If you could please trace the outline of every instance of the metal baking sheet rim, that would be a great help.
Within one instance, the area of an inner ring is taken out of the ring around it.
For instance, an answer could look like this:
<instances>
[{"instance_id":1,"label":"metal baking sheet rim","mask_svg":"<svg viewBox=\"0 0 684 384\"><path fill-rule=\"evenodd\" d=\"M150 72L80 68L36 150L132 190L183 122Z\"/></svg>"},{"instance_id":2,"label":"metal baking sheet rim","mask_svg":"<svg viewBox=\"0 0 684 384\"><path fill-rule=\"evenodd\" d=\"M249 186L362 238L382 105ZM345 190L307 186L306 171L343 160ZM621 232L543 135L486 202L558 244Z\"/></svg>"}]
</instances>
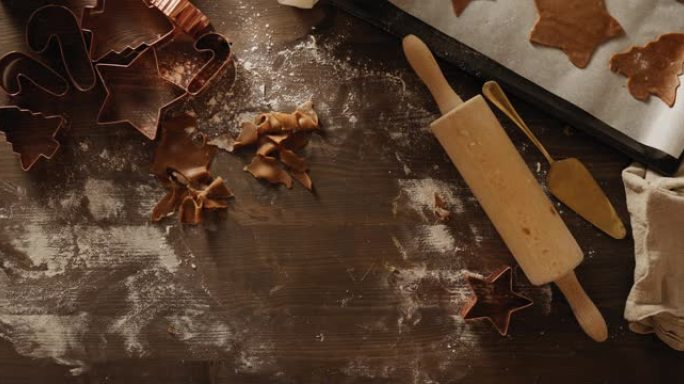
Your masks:
<instances>
[{"instance_id":1,"label":"metal baking sheet rim","mask_svg":"<svg viewBox=\"0 0 684 384\"><path fill-rule=\"evenodd\" d=\"M394 35L401 37L410 33L418 36L426 42L438 57L479 78L487 80L496 80L515 95L541 107L557 118L611 146L632 158L648 165L659 172L670 175L677 171L684 157L684 153L678 159L662 151L642 144L615 129L573 104L555 95L464 44L437 30L385 0L322 0L329 3Z\"/></svg>"}]
</instances>

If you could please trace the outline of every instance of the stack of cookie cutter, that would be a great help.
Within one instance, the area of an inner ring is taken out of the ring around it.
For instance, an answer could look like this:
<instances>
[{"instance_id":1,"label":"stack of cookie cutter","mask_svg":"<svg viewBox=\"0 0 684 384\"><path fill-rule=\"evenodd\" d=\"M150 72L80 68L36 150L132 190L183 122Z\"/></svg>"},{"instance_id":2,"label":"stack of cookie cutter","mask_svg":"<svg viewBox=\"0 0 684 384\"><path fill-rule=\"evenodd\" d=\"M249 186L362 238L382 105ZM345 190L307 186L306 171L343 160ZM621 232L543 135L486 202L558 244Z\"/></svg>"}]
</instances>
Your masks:
<instances>
[{"instance_id":1,"label":"stack of cookie cutter","mask_svg":"<svg viewBox=\"0 0 684 384\"><path fill-rule=\"evenodd\" d=\"M224 36L213 31L208 18L187 0L99 0L95 6L85 8L80 22L69 8L49 4L38 9L30 16L26 30L27 44L33 53L42 57L54 51L50 47L58 47L59 63L46 63L21 52L11 52L0 58L0 86L12 99L25 93L27 88L36 89L53 97L64 97L71 91L87 92L101 84L107 95L100 109L96 123L100 125L127 122L150 139L155 139L163 110L190 95L198 95L212 83L232 61L231 47ZM171 44L179 35L189 35L194 41L194 50L201 58L203 65L187 84L173 84L171 80L166 80L180 95L166 103L156 103L147 111L140 112L141 106L133 102L125 103L117 114L124 117L109 122L104 113L107 100L113 97L137 97L142 100L146 95L155 99L155 95L136 91L136 78L141 83L147 84L161 77L156 49ZM27 172L41 157L51 159L59 148L57 134L68 126L68 116L43 114L39 111L23 110L20 105L0 107L0 128L22 161L22 168ZM129 70L139 57L154 57L154 64L128 78L127 92L123 95L114 95L102 73L108 70ZM126 105L135 105L138 113L154 117L149 125L141 126L125 115L136 111L127 110ZM30 142L35 142L36 149L31 148ZM37 128L42 120L46 126Z\"/></svg>"},{"instance_id":2,"label":"stack of cookie cutter","mask_svg":"<svg viewBox=\"0 0 684 384\"><path fill-rule=\"evenodd\" d=\"M46 6L35 11L30 17L27 25L26 42L32 53L40 55L52 47L57 47L63 70L69 80L46 64L20 52L11 52L0 58L0 87L12 98L24 93L26 89L32 87L54 97L63 97L69 92L71 84L82 92L95 88L97 80L89 57L85 48L86 44L75 16L69 9L59 6ZM0 107L0 129L5 135L6 140L12 144L13 151L18 154L24 171L30 170L40 158L51 159L60 147L57 136L66 126L65 116L44 114L13 106ZM46 23L45 19L50 19L50 24Z\"/></svg>"}]
</instances>

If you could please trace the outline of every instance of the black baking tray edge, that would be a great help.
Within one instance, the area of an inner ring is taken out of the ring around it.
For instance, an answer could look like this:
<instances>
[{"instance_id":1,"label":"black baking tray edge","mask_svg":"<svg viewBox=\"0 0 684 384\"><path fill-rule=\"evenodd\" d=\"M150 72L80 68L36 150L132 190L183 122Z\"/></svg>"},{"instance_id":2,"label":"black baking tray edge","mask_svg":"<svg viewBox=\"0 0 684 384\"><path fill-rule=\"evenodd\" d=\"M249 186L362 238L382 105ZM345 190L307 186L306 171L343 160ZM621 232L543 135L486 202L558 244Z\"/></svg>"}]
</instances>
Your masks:
<instances>
[{"instance_id":1,"label":"black baking tray edge","mask_svg":"<svg viewBox=\"0 0 684 384\"><path fill-rule=\"evenodd\" d=\"M659 172L670 175L676 172L684 156L678 159L654 148L641 144L603 122L571 103L555 95L473 49L441 32L403 11L386 0L322 0L326 3L331 4L384 30L399 37L412 33L424 40L437 56L474 76L486 80L495 80L516 96L537 106L570 125L579 129L617 149L632 158L648 165Z\"/></svg>"}]
</instances>

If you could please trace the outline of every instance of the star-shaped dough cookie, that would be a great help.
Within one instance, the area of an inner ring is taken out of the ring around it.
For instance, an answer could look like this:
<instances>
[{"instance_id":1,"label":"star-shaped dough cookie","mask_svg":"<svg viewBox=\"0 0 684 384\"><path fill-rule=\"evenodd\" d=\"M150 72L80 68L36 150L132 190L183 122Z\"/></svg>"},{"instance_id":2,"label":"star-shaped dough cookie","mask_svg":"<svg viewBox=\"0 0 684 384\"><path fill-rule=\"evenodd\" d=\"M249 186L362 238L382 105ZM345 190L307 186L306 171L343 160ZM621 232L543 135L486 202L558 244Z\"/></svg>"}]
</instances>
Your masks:
<instances>
[{"instance_id":1,"label":"star-shaped dough cookie","mask_svg":"<svg viewBox=\"0 0 684 384\"><path fill-rule=\"evenodd\" d=\"M673 107L675 102L677 89L680 84L679 76L684 73L684 33L673 33L664 35L642 47L632 47L629 51L617 54L612 57L610 63L610 70L628 77L628 87L631 94L638 100L646 101L651 94L658 97L669 106Z\"/></svg>"},{"instance_id":2,"label":"star-shaped dough cookie","mask_svg":"<svg viewBox=\"0 0 684 384\"><path fill-rule=\"evenodd\" d=\"M475 300L463 308L461 312L464 319L489 319L501 335L505 336L507 333L512 313L533 305L531 300L513 291L513 279L511 267L506 267L501 270L484 279L475 277L468 277L468 282L476 296Z\"/></svg>"},{"instance_id":3,"label":"star-shaped dough cookie","mask_svg":"<svg viewBox=\"0 0 684 384\"><path fill-rule=\"evenodd\" d=\"M539 18L530 35L530 41L537 44L561 49L575 66L582 68L586 68L596 48L607 41L624 33L620 24L607 11L603 0L535 0L539 14Z\"/></svg>"},{"instance_id":4,"label":"star-shaped dough cookie","mask_svg":"<svg viewBox=\"0 0 684 384\"><path fill-rule=\"evenodd\" d=\"M472 0L452 0L453 7L454 11L457 16L460 16Z\"/></svg>"},{"instance_id":5,"label":"star-shaped dough cookie","mask_svg":"<svg viewBox=\"0 0 684 384\"><path fill-rule=\"evenodd\" d=\"M107 64L98 64L96 68L102 79L107 95L98 116L98 123L105 124L129 123L151 140L155 139L162 111L185 95L184 90L173 83L163 78L159 71L157 56L154 48L147 48L127 66Z\"/></svg>"}]
</instances>

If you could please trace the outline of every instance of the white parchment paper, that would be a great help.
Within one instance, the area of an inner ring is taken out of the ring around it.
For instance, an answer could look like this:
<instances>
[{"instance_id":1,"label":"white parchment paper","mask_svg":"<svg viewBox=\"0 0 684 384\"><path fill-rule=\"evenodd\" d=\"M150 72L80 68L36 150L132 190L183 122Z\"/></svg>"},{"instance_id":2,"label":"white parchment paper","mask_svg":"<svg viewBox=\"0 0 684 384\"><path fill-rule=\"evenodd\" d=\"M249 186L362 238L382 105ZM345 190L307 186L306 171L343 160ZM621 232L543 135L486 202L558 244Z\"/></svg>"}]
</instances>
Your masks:
<instances>
[{"instance_id":1,"label":"white parchment paper","mask_svg":"<svg viewBox=\"0 0 684 384\"><path fill-rule=\"evenodd\" d=\"M648 102L637 101L628 93L627 78L609 71L609 61L613 54L624 51L635 45L642 46L665 33L684 32L684 5L674 0L606 0L606 5L610 14L619 21L627 35L609 41L598 48L586 69L576 68L561 50L530 44L529 35L538 17L534 0L474 0L459 18L454 15L451 0L389 0L396 6L514 71L560 97L565 99L642 144L653 147L678 158L684 150L684 85L679 88L675 106L670 108L658 98L651 96Z\"/></svg>"}]
</instances>

